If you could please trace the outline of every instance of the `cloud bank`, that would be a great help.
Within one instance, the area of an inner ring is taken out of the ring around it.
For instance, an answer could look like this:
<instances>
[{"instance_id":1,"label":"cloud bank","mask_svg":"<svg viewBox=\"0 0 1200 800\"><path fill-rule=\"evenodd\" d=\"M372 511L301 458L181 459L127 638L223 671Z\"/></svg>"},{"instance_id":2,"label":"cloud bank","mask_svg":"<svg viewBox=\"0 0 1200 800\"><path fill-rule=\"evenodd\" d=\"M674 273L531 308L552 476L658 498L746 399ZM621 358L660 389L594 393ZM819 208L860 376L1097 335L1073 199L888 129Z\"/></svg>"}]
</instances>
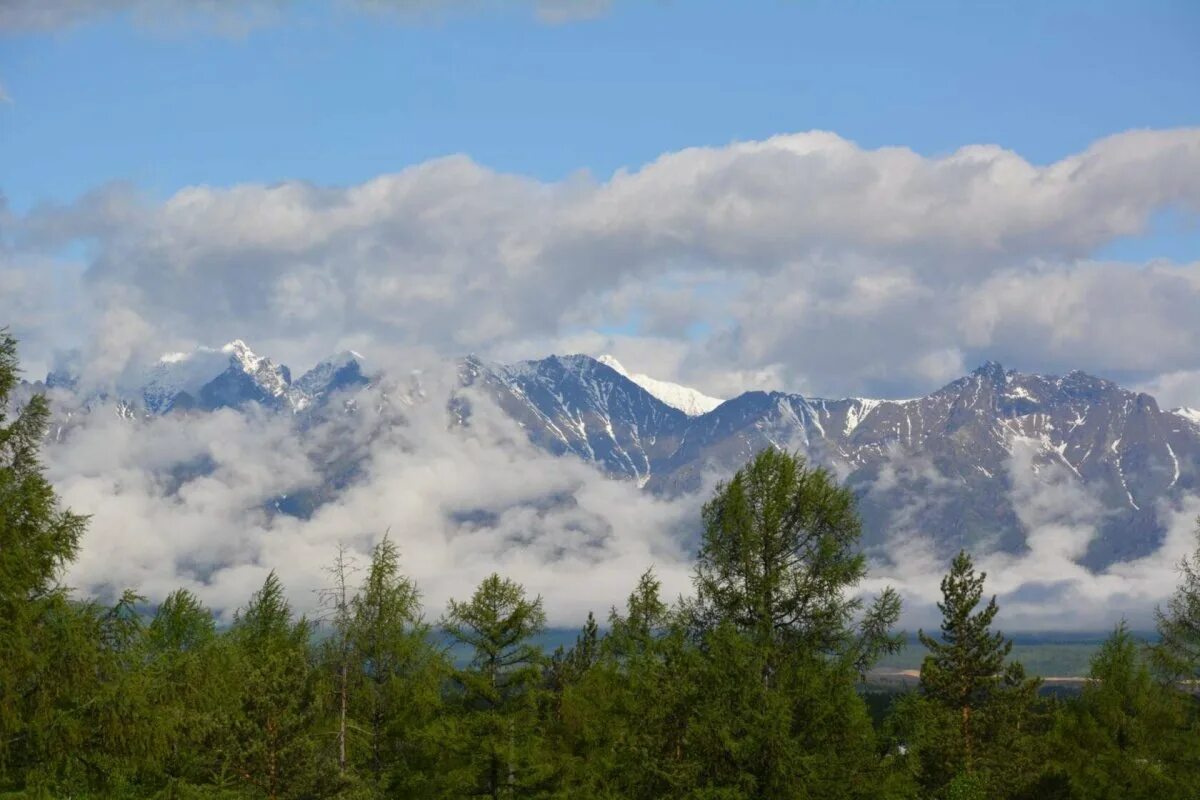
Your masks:
<instances>
[{"instance_id":1,"label":"cloud bank","mask_svg":"<svg viewBox=\"0 0 1200 800\"><path fill-rule=\"evenodd\" d=\"M530 445L521 429L483 397L468 394L473 411L468 427L451 426L446 406L454 376L424 371L419 392L388 382L356 397L360 413L335 414L298 437L289 417L267 413L224 411L131 422L104 408L79 416L46 451L50 475L67 506L93 514L81 555L66 580L87 595L111 596L130 586L158 601L176 587L188 588L226 616L246 601L272 568L278 571L299 608L312 610L338 542L345 545L361 567L367 565L372 546L387 532L401 547L405 569L419 581L430 616L437 617L449 597L464 597L493 570L515 578L546 598L553 622L574 626L592 609L602 614L625 597L641 572L654 565L670 594L687 590L698 509L695 499L660 501L628 483L608 480L580 460L554 457ZM324 465L341 457L358 471L351 485L306 518L272 513L281 496L322 487Z\"/></svg>"},{"instance_id":2,"label":"cloud bank","mask_svg":"<svg viewBox=\"0 0 1200 800\"><path fill-rule=\"evenodd\" d=\"M401 547L405 570L418 581L431 619L493 571L515 578L546 599L552 625L568 627L622 602L641 571L654 567L669 597L687 595L701 529L699 506L712 490L715 475L701 494L665 499L640 491L633 483L605 478L595 467L571 456L555 457L529 444L523 431L484 396L465 391L472 410L468 426L451 425L446 402L459 388L445 366L421 371L419 385L386 381L356 396L357 413L333 413L298 437L290 417L259 410L180 414L132 422L103 407L75 417L46 449L49 474L69 506L93 514L80 557L66 579L84 594L108 598L131 586L157 602L178 586L190 589L227 619L274 569L281 575L298 609L312 611L328 578L324 571L341 543L360 566L386 531ZM1195 549L1200 497L1160 511L1169 532L1157 552L1092 573L1077 563L1098 531L1104 507L1065 467L1037 463L1037 443L1017 441L1009 467L1014 501L1026 530L1027 551L1017 556L984 549L973 554L1001 602L1001 624L1010 630L1102 630L1122 618L1139 627L1152 625L1152 611L1176 585L1178 560ZM910 527L900 521L861 589L866 595L894 585L905 599L904 626L936 625L939 581L947 565L917 526L918 507ZM281 499L330 486L329 463L354 471L354 479L308 517L274 513ZM902 470L934 472L930 464L898 455L879 477L881 490ZM936 480L920 502L938 502Z\"/></svg>"},{"instance_id":3,"label":"cloud bank","mask_svg":"<svg viewBox=\"0 0 1200 800\"><path fill-rule=\"evenodd\" d=\"M1097 260L1093 254L1113 241L1143 232L1154 215L1170 208L1195 218L1200 208L1200 128L1116 134L1054 164L1037 166L998 146L970 146L937 158L900 148L865 149L832 133L811 132L668 153L636 170L621 170L602 182L582 173L559 183L497 172L460 155L437 159L351 186L318 186L302 182L188 187L159 202L125 186L102 187L64 207L42 207L10 221L4 271L43 272L37 260L88 247L80 289L100 318L115 308L135 314L162 337L207 344L241 336L293 363L310 363L340 347L424 346L445 356L470 352L539 355L608 330L607 348L634 368L723 397L760 384L821 394L914 394L927 391L989 357L1032 371L1087 370L1137 383L1200 367L1200 262L1131 264ZM33 290L0 301L18 322L35 315Z\"/></svg>"},{"instance_id":4,"label":"cloud bank","mask_svg":"<svg viewBox=\"0 0 1200 800\"><path fill-rule=\"evenodd\" d=\"M1008 465L1012 500L1024 529L1026 550L1020 555L985 549L972 553L977 568L987 573L986 594L996 594L1001 608L999 623L1010 630L1105 630L1123 618L1138 630L1154 627L1154 611L1174 590L1180 578L1180 559L1194 554L1200 544L1200 496L1188 498L1176 506L1164 505L1157 512L1167 531L1163 541L1151 555L1118 563L1096 573L1078 564L1097 535L1105 511L1102 503L1064 465L1037 463L1039 442L1017 439ZM886 546L886 558L877 560L864 587L872 591L892 584L906 600L905 619L910 626L937 624L940 616L935 604L941 600L939 583L947 564L936 554L934 544L916 528L900 525ZM933 484L922 502L937 502L937 486ZM922 468L901 459L900 469Z\"/></svg>"}]
</instances>

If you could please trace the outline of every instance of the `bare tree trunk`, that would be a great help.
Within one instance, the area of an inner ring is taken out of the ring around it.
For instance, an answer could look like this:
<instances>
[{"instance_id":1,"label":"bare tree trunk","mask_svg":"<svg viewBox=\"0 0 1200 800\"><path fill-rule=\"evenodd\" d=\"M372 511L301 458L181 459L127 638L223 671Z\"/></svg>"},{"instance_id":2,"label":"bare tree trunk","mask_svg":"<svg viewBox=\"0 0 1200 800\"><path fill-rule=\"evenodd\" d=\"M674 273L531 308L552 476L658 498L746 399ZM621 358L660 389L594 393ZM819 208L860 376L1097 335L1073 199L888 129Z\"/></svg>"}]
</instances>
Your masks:
<instances>
[{"instance_id":1,"label":"bare tree trunk","mask_svg":"<svg viewBox=\"0 0 1200 800\"><path fill-rule=\"evenodd\" d=\"M337 648L337 664L339 711L339 723L337 736L339 773L344 775L347 767L348 693L350 650L350 615L348 582L350 573L354 571L352 560L347 558L345 546L339 543L334 563L327 570L333 580L333 586L321 592L322 604L329 609L328 614L332 621L338 637Z\"/></svg>"},{"instance_id":2,"label":"bare tree trunk","mask_svg":"<svg viewBox=\"0 0 1200 800\"><path fill-rule=\"evenodd\" d=\"M344 773L346 769L346 739L348 695L348 665L344 650L344 657L341 667L340 706L339 747L339 770Z\"/></svg>"},{"instance_id":3,"label":"bare tree trunk","mask_svg":"<svg viewBox=\"0 0 1200 800\"><path fill-rule=\"evenodd\" d=\"M965 756L965 770L969 775L972 771L972 760L973 750L970 726L971 709L969 705L964 705L961 710L961 734L964 742Z\"/></svg>"}]
</instances>

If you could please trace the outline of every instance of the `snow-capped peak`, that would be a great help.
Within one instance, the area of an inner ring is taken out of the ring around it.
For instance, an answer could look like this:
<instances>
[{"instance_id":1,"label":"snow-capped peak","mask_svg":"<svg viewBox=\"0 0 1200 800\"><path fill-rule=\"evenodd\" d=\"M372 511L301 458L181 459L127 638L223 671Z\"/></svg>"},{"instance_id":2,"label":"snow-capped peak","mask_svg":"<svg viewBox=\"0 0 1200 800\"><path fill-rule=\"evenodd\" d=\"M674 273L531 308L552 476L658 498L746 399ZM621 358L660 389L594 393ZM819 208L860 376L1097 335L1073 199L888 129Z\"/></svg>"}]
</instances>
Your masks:
<instances>
[{"instance_id":1,"label":"snow-capped peak","mask_svg":"<svg viewBox=\"0 0 1200 800\"><path fill-rule=\"evenodd\" d=\"M293 386L305 396L304 406L313 398L321 397L333 390L353 385L360 385L367 382L362 370L365 358L353 350L344 350L321 361L296 381Z\"/></svg>"},{"instance_id":2,"label":"snow-capped peak","mask_svg":"<svg viewBox=\"0 0 1200 800\"><path fill-rule=\"evenodd\" d=\"M321 363L326 364L336 369L346 366L352 363L358 363L361 365L365 360L363 356L356 351L347 349L339 352L323 360Z\"/></svg>"},{"instance_id":3,"label":"snow-capped peak","mask_svg":"<svg viewBox=\"0 0 1200 800\"><path fill-rule=\"evenodd\" d=\"M221 352L227 354L246 372L251 374L257 371L260 365L264 360L256 355L246 344L243 340L235 339L220 348Z\"/></svg>"},{"instance_id":4,"label":"snow-capped peak","mask_svg":"<svg viewBox=\"0 0 1200 800\"><path fill-rule=\"evenodd\" d=\"M183 393L196 396L201 388L229 368L233 352L232 343L224 348L197 347L191 352L174 352L165 354L149 368L131 389L140 390L147 408L154 412L164 411L177 396Z\"/></svg>"},{"instance_id":5,"label":"snow-capped peak","mask_svg":"<svg viewBox=\"0 0 1200 800\"><path fill-rule=\"evenodd\" d=\"M163 355L137 378L130 394L140 393L147 409L155 413L160 413L174 406L181 395L186 395L195 401L205 387L230 370L248 375L263 393L276 398L284 397L288 392L290 379L285 368L275 365L270 359L258 356L241 339L236 339L218 348L199 346L190 352L171 352Z\"/></svg>"},{"instance_id":6,"label":"snow-capped peak","mask_svg":"<svg viewBox=\"0 0 1200 800\"><path fill-rule=\"evenodd\" d=\"M681 411L690 416L699 416L712 410L721 404L723 400L706 395L695 389L670 382L658 380L643 374L631 373L612 355L606 354L601 356L596 360L633 382L664 403Z\"/></svg>"}]
</instances>

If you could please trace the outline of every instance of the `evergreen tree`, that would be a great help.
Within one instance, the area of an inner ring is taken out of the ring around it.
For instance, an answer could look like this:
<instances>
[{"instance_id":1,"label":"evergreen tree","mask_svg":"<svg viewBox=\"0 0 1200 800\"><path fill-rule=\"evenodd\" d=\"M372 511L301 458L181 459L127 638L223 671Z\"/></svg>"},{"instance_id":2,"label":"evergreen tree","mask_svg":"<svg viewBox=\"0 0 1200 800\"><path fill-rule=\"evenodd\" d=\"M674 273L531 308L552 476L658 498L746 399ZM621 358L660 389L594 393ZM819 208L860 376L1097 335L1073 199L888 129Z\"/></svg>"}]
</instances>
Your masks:
<instances>
[{"instance_id":1,"label":"evergreen tree","mask_svg":"<svg viewBox=\"0 0 1200 800\"><path fill-rule=\"evenodd\" d=\"M599 658L600 640L599 628L593 613L589 612L584 625L572 647L568 649L559 646L551 657L548 673L548 680L552 691L559 699L565 687L579 681L586 672L593 667Z\"/></svg>"},{"instance_id":2,"label":"evergreen tree","mask_svg":"<svg viewBox=\"0 0 1200 800\"><path fill-rule=\"evenodd\" d=\"M609 616L609 632L603 643L603 649L619 658L628 659L653 650L655 644L668 635L675 622L670 609L661 596L661 582L652 570L647 570L639 578L638 582L628 598L624 616L613 607Z\"/></svg>"},{"instance_id":3,"label":"evergreen tree","mask_svg":"<svg viewBox=\"0 0 1200 800\"><path fill-rule=\"evenodd\" d=\"M1059 719L1054 749L1077 795L1098 800L1181 799L1192 795L1196 784L1171 767L1181 753L1180 745L1191 736L1185 730L1184 699L1168 687L1154 681L1149 668L1141 656L1141 649L1122 621L1092 659L1088 682Z\"/></svg>"},{"instance_id":4,"label":"evergreen tree","mask_svg":"<svg viewBox=\"0 0 1200 800\"><path fill-rule=\"evenodd\" d=\"M33 396L22 408L12 409L12 394L19 380L16 342L6 329L0 329L0 786L21 790L33 770L43 775L72 751L73 708L83 700L85 689L75 681L91 681L89 663L99 644L95 627L79 615L58 580L62 569L74 558L87 520L61 508L39 460L40 443L49 421L49 408L43 395Z\"/></svg>"},{"instance_id":5,"label":"evergreen tree","mask_svg":"<svg viewBox=\"0 0 1200 800\"><path fill-rule=\"evenodd\" d=\"M809 467L801 456L767 448L734 475L728 483L720 485L702 511L704 530L695 576L697 619L703 628L728 623L766 649L763 680L770 684L776 655L786 650L839 656L864 671L876 656L899 647L900 641L890 630L900 613L898 596L889 588L876 602L860 631L854 628L854 617L862 608L861 600L848 591L866 576L866 561L858 547L862 529L851 490L838 485L825 469Z\"/></svg>"},{"instance_id":6,"label":"evergreen tree","mask_svg":"<svg viewBox=\"0 0 1200 800\"><path fill-rule=\"evenodd\" d=\"M826 470L809 467L802 457L768 448L721 486L703 509L704 532L695 575L696 601L693 612L704 658L699 695L696 754L708 790L728 789L748 798L851 797L865 791L876 766L873 735L865 706L855 690L855 681L882 653L899 648L900 640L890 632L900 611L898 596L888 589L856 624L863 603L852 591L866 574L865 558L858 549L861 527L851 491L838 485Z\"/></svg>"},{"instance_id":7,"label":"evergreen tree","mask_svg":"<svg viewBox=\"0 0 1200 800\"><path fill-rule=\"evenodd\" d=\"M616 798L640 800L687 796L697 788L698 770L689 745L699 689L700 657L687 632L661 598L661 584L651 571L645 572L630 595L624 613L611 610L608 633L600 640L594 663L576 681L564 687L557 746L565 761L561 796L569 798Z\"/></svg>"},{"instance_id":8,"label":"evergreen tree","mask_svg":"<svg viewBox=\"0 0 1200 800\"><path fill-rule=\"evenodd\" d=\"M920 688L925 695L959 714L963 770L969 773L973 767L974 734L972 726L972 713L988 700L1000 681L1005 661L1013 645L1000 632L991 632L991 625L998 611L994 595L984 608L977 610L982 597L986 573L976 573L970 555L961 550L951 564L951 569L941 582L943 601L937 605L943 616L940 640L919 631L920 641L929 651L921 667Z\"/></svg>"},{"instance_id":9,"label":"evergreen tree","mask_svg":"<svg viewBox=\"0 0 1200 800\"><path fill-rule=\"evenodd\" d=\"M216 754L222 743L223 726L230 717L232 692L230 652L218 637L212 613L190 592L179 590L169 595L158 608L146 631L144 648L149 681L147 690L152 708L151 723L161 740L161 753L141 778L148 790L159 792L166 797L185 797L210 785L220 771L220 762Z\"/></svg>"},{"instance_id":10,"label":"evergreen tree","mask_svg":"<svg viewBox=\"0 0 1200 800\"><path fill-rule=\"evenodd\" d=\"M367 776L367 784L378 797L390 791L410 796L426 796L432 779L433 765L428 738L429 728L440 709L440 688L447 668L431 640L429 627L422 619L419 593L414 583L400 572L398 549L387 535L375 548L364 586L350 601L349 642L354 669L350 677L349 707L351 752L349 762Z\"/></svg>"},{"instance_id":11,"label":"evergreen tree","mask_svg":"<svg viewBox=\"0 0 1200 800\"><path fill-rule=\"evenodd\" d=\"M937 605L943 616L939 639L919 631L919 639L929 652L922 665L920 679L921 698L901 708L908 717L904 722L923 788L935 796L1008 796L1033 777L1028 773L1045 719L1035 714L1039 681L1027 679L1020 663L1005 664L1013 643L990 628L998 611L994 596L980 609L986 573L977 573L967 552L957 554L941 584L943 600Z\"/></svg>"},{"instance_id":12,"label":"evergreen tree","mask_svg":"<svg viewBox=\"0 0 1200 800\"><path fill-rule=\"evenodd\" d=\"M89 770L89 782L97 794L118 795L132 790L141 770L161 757L162 743L149 690L150 676L146 668L145 626L138 608L146 599L127 590L111 608L92 607L100 645L96 652L92 682L77 713L83 729L89 734L79 745L79 753Z\"/></svg>"},{"instance_id":13,"label":"evergreen tree","mask_svg":"<svg viewBox=\"0 0 1200 800\"><path fill-rule=\"evenodd\" d=\"M317 732L321 709L315 673L310 662L310 625L304 617L295 621L278 577L272 571L247 606L237 613L230 632L233 650L238 706L226 724L227 737L224 749L224 766L231 777L267 800L309 797L319 794L319 788L333 778L319 765Z\"/></svg>"},{"instance_id":14,"label":"evergreen tree","mask_svg":"<svg viewBox=\"0 0 1200 800\"><path fill-rule=\"evenodd\" d=\"M1182 580L1165 608L1155 609L1159 641L1151 650L1153 663L1162 676L1169 680L1180 681L1200 681L1200 543L1191 558L1184 557L1179 566ZM1197 523L1197 538L1200 539L1200 519Z\"/></svg>"},{"instance_id":15,"label":"evergreen tree","mask_svg":"<svg viewBox=\"0 0 1200 800\"><path fill-rule=\"evenodd\" d=\"M541 739L538 722L539 689L544 663L542 652L530 639L543 631L546 622L540 597L529 601L522 586L493 573L480 584L469 602L451 601L442 625L445 632L456 645L467 649L471 657L466 667L455 671L459 714L450 730L445 731L444 742L456 759L449 772L451 795L502 798L530 797L544 792L551 776Z\"/></svg>"}]
</instances>

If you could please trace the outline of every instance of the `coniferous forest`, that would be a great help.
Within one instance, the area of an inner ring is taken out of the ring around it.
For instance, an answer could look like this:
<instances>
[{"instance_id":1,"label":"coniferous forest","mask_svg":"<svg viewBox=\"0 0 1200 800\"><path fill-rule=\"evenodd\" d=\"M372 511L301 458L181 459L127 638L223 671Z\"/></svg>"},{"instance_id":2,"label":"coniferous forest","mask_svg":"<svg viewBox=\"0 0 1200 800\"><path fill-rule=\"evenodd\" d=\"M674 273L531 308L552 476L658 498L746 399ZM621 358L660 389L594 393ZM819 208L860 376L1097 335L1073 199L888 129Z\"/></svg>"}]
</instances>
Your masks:
<instances>
[{"instance_id":1,"label":"coniferous forest","mask_svg":"<svg viewBox=\"0 0 1200 800\"><path fill-rule=\"evenodd\" d=\"M297 615L273 574L224 627L192 594L178 590L154 609L132 591L110 605L74 595L60 582L87 531L87 519L61 507L38 459L50 412L43 398L9 408L18 377L16 342L5 334L0 345L0 517L0 796L54 798L740 798L1064 798L1196 798L1200 788L1200 574L1196 559L1184 563L1175 597L1158 613L1158 639L1146 645L1120 625L1093 658L1089 679L1077 696L1050 696L1010 657L1011 643L995 626L998 607L969 554L961 552L942 581L941 628L919 634L928 652L916 690L898 695L882 713L872 714L863 691L865 675L880 658L901 648L900 598L890 590L864 602L855 590L867 574L853 495L828 473L784 452L765 450L716 490L703 510L691 599L665 598L653 571L630 576L628 601L600 617L589 616L573 646L545 653L536 643L547 623L542 601L500 574L463 589L441 617L431 619L393 541L381 540L367 569L354 573L341 553L333 559L319 620Z\"/></svg>"}]
</instances>

